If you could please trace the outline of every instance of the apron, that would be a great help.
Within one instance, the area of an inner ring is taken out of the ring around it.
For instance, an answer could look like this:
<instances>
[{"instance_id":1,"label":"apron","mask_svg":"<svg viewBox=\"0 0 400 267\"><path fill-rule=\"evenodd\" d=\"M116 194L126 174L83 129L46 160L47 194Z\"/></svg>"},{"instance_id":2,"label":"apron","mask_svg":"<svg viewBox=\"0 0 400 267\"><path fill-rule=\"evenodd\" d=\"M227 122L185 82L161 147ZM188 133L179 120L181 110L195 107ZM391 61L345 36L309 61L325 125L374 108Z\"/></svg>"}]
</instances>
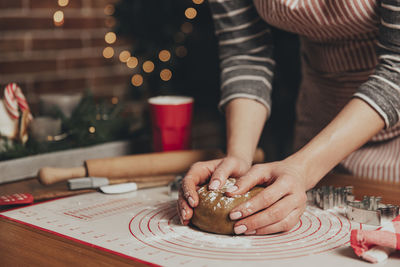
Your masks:
<instances>
[{"instance_id":1,"label":"apron","mask_svg":"<svg viewBox=\"0 0 400 267\"><path fill-rule=\"evenodd\" d=\"M373 71L378 62L376 47L380 19L378 15L378 0L254 0L255 7L262 18L271 25L289 32L298 34L301 42L302 80L296 107L295 144L296 150L303 146L322 130L340 111L349 101L360 85L365 82ZM400 124L389 129L384 129L375 136L364 146L350 155L340 163L340 168L354 175L371 179L396 182L400 183Z\"/></svg>"}]
</instances>

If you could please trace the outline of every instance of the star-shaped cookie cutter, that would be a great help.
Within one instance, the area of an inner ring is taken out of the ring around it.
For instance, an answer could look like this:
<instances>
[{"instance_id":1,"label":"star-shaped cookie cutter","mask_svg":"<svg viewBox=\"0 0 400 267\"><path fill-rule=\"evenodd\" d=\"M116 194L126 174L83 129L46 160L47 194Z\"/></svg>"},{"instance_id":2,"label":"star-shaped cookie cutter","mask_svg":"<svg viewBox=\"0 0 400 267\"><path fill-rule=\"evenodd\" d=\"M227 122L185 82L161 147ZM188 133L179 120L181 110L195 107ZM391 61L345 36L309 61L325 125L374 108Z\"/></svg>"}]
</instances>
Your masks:
<instances>
[{"instance_id":1,"label":"star-shaped cookie cutter","mask_svg":"<svg viewBox=\"0 0 400 267\"><path fill-rule=\"evenodd\" d=\"M378 196L364 196L362 201L356 200L353 194L353 186L340 187L326 186L312 189L307 192L308 202L309 204L313 204L323 209L342 208L348 219L360 223L378 226L387 221L390 221L399 215L399 206L388 204L382 204L381 201L382 198Z\"/></svg>"}]
</instances>

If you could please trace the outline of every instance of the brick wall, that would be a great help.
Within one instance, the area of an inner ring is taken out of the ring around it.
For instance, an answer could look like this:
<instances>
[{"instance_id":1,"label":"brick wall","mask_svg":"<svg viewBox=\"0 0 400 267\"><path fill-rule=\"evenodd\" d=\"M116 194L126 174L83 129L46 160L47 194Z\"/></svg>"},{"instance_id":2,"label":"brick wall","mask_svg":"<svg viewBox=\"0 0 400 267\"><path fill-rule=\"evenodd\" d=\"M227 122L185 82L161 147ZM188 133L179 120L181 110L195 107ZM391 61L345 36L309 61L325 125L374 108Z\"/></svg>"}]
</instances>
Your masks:
<instances>
[{"instance_id":1,"label":"brick wall","mask_svg":"<svg viewBox=\"0 0 400 267\"><path fill-rule=\"evenodd\" d=\"M113 11L113 4L118 0L0 0L0 98L5 84L13 82L20 84L30 103L34 106L38 101L38 95L42 93L66 93L81 92L89 87L98 96L105 97L122 96L126 93L133 71L119 61L118 56L121 51L129 49L130 45L128 41L117 38L115 43L107 44L105 40L105 34L111 31L115 21L111 15ZM64 19L57 27L53 17L56 11L63 11ZM114 47L114 56L110 58L103 57L103 49L108 46Z\"/></svg>"}]
</instances>

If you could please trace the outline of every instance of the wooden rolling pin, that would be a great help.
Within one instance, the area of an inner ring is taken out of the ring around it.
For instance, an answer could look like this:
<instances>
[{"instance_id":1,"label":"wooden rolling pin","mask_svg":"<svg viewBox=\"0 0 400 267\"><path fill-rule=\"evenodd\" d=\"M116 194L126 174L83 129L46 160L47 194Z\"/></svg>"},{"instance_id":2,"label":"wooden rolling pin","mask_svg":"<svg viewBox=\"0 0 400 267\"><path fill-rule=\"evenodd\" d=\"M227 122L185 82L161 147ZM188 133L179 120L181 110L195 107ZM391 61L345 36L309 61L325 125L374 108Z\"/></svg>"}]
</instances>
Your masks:
<instances>
[{"instance_id":1,"label":"wooden rolling pin","mask_svg":"<svg viewBox=\"0 0 400 267\"><path fill-rule=\"evenodd\" d=\"M225 155L219 150L187 150L183 151L162 152L123 156L119 157L96 159L87 160L84 166L69 168L59 168L45 167L39 170L38 178L41 183L47 185L73 178L89 176L94 177L106 177L110 179L117 178L127 178L143 176L151 176L182 173L187 171L194 162L214 159L223 157ZM264 153L261 149L257 149L253 159L253 163L261 163L264 159Z\"/></svg>"}]
</instances>

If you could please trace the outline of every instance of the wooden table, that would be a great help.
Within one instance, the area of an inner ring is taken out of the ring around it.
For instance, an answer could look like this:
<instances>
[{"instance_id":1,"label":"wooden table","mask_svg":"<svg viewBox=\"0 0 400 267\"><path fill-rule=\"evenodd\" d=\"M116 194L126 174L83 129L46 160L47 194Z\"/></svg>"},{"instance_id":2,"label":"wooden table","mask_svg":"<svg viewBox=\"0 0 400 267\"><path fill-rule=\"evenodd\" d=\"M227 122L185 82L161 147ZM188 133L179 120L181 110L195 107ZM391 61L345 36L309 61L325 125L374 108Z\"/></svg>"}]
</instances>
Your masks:
<instances>
[{"instance_id":1,"label":"wooden table","mask_svg":"<svg viewBox=\"0 0 400 267\"><path fill-rule=\"evenodd\" d=\"M145 264L140 262L135 262L129 259L101 250L36 229L0 217L0 261L2 266L71 266L75 265L84 266L145 266ZM400 184L378 183L372 181L346 175L336 174L330 174L317 185L332 185L337 186L354 185L356 197L361 199L363 195L381 195L383 203L400 204ZM49 187L45 187L39 184L36 179L31 179L20 182L0 186L0 195L21 192L29 192L36 196L51 192L64 192L67 188L65 183L57 184Z\"/></svg>"},{"instance_id":2,"label":"wooden table","mask_svg":"<svg viewBox=\"0 0 400 267\"><path fill-rule=\"evenodd\" d=\"M382 196L382 203L389 204L393 204L400 205L400 184L396 184L387 182L377 182L373 180L342 174L333 173L328 175L323 179L320 182L316 187L323 185L332 185L337 187L341 187L349 185L354 185L354 193L357 199L362 199L363 195L374 196Z\"/></svg>"}]
</instances>

